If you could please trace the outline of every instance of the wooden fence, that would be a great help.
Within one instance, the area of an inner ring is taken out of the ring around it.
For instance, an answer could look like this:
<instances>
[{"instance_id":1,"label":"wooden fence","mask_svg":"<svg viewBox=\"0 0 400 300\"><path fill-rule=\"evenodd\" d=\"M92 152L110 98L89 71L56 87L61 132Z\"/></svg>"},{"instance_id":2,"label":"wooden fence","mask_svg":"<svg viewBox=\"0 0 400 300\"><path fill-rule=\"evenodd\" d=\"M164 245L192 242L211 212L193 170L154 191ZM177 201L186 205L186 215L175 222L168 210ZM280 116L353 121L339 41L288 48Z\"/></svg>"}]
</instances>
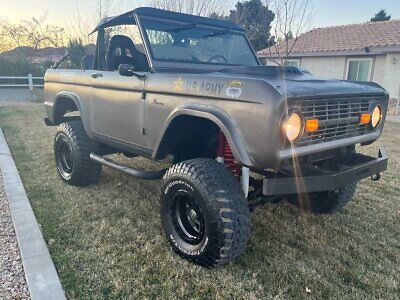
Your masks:
<instances>
[{"instance_id":1,"label":"wooden fence","mask_svg":"<svg viewBox=\"0 0 400 300\"><path fill-rule=\"evenodd\" d=\"M28 88L31 92L35 88L43 88L44 86L43 82L45 78L41 77L33 77L32 74L29 74L25 77L20 77L12 76L8 77L0 76L0 89L3 88ZM40 83L37 82L39 81Z\"/></svg>"}]
</instances>

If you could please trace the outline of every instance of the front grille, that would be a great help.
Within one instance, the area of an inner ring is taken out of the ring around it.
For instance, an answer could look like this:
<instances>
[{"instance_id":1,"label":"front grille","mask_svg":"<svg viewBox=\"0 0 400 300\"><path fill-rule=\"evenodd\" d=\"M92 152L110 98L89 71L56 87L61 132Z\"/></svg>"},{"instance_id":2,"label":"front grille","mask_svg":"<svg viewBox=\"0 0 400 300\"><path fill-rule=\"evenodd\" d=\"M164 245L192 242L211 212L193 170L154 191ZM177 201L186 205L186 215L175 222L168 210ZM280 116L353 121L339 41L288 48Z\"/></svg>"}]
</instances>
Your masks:
<instances>
[{"instance_id":1,"label":"front grille","mask_svg":"<svg viewBox=\"0 0 400 300\"><path fill-rule=\"evenodd\" d=\"M370 109L375 100L369 99L334 99L330 100L304 101L291 104L291 109L296 109L301 111L305 119L319 119L319 128L317 131L309 133L305 132L302 138L297 141L295 145L302 146L357 136L366 134L369 130L369 126L359 124L361 113L370 113Z\"/></svg>"}]
</instances>

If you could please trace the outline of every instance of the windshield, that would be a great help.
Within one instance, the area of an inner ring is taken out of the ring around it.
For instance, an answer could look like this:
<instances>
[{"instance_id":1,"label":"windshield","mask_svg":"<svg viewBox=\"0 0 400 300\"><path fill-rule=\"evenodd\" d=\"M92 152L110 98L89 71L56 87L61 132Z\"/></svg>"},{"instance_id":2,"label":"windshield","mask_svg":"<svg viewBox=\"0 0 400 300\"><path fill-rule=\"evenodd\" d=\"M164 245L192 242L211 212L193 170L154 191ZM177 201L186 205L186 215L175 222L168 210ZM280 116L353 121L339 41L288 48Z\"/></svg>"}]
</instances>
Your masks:
<instances>
[{"instance_id":1,"label":"windshield","mask_svg":"<svg viewBox=\"0 0 400 300\"><path fill-rule=\"evenodd\" d=\"M209 27L200 26L192 23L179 24L166 21L161 21L147 18L143 18L141 22L148 39L151 54L154 60L176 62L204 64L226 65L255 66L259 64L244 34L240 32L233 31L225 28Z\"/></svg>"}]
</instances>

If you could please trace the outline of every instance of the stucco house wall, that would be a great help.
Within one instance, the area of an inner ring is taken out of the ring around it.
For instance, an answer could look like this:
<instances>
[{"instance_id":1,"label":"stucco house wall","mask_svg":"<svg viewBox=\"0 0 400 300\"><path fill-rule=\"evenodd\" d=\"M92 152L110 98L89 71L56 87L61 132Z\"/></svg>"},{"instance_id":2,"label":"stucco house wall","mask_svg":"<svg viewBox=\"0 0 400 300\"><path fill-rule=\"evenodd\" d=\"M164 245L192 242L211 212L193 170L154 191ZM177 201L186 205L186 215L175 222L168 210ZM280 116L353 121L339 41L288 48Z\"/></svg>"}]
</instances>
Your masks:
<instances>
[{"instance_id":1,"label":"stucco house wall","mask_svg":"<svg viewBox=\"0 0 400 300\"><path fill-rule=\"evenodd\" d=\"M388 90L391 96L391 98L399 98L400 100L400 52L396 53L392 53L386 55L386 61L384 73L384 82L383 86Z\"/></svg>"},{"instance_id":2,"label":"stucco house wall","mask_svg":"<svg viewBox=\"0 0 400 300\"><path fill-rule=\"evenodd\" d=\"M375 59L373 66L372 75L371 81L375 82L379 84L384 87L385 87L385 81L384 79L385 75L386 59L386 55L378 55L380 56L376 56Z\"/></svg>"},{"instance_id":3,"label":"stucco house wall","mask_svg":"<svg viewBox=\"0 0 400 300\"><path fill-rule=\"evenodd\" d=\"M370 80L383 86L389 93L391 98L399 98L400 80L400 52L398 53L392 53L385 55L370 56L373 60ZM346 79L348 59L366 58L366 56L361 57L359 56L340 56L336 57L305 57L299 58L300 66L308 70L313 74L324 77L338 79Z\"/></svg>"},{"instance_id":4,"label":"stucco house wall","mask_svg":"<svg viewBox=\"0 0 400 300\"><path fill-rule=\"evenodd\" d=\"M347 61L345 56L339 56L335 57L291 57L290 60L295 60L299 61L299 66L309 71L313 74L319 76L332 79L340 79L340 80L344 79L345 74L346 70L346 61ZM267 65L279 65L273 60L267 60Z\"/></svg>"},{"instance_id":5,"label":"stucco house wall","mask_svg":"<svg viewBox=\"0 0 400 300\"><path fill-rule=\"evenodd\" d=\"M300 66L305 69L316 75L328 78L339 79L343 79L345 71L346 65L346 57L340 56L336 57L304 57L300 59Z\"/></svg>"}]
</instances>

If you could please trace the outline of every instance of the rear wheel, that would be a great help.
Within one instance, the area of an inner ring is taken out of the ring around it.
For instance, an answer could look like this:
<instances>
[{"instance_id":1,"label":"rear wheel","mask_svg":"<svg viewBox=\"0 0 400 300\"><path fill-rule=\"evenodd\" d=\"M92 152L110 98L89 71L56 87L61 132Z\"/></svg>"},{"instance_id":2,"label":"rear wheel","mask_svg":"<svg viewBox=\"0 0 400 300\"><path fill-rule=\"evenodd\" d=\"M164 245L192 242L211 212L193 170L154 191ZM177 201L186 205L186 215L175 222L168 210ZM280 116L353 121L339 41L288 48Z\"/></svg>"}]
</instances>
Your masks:
<instances>
[{"instance_id":1,"label":"rear wheel","mask_svg":"<svg viewBox=\"0 0 400 300\"><path fill-rule=\"evenodd\" d=\"M162 223L166 235L174 250L181 256L190 261L206 267L211 267L230 262L245 249L250 232L250 224L249 211L245 197L237 181L224 166L211 159L195 159L179 163L171 167L164 176L160 195Z\"/></svg>"},{"instance_id":2,"label":"rear wheel","mask_svg":"<svg viewBox=\"0 0 400 300\"><path fill-rule=\"evenodd\" d=\"M73 186L78 186L82 187L99 182L102 167L101 165L96 163L90 159L90 153L96 150L96 146L86 134L83 125L81 121L70 121L61 124L58 128L54 142L55 159L57 170L62 180Z\"/></svg>"}]
</instances>

